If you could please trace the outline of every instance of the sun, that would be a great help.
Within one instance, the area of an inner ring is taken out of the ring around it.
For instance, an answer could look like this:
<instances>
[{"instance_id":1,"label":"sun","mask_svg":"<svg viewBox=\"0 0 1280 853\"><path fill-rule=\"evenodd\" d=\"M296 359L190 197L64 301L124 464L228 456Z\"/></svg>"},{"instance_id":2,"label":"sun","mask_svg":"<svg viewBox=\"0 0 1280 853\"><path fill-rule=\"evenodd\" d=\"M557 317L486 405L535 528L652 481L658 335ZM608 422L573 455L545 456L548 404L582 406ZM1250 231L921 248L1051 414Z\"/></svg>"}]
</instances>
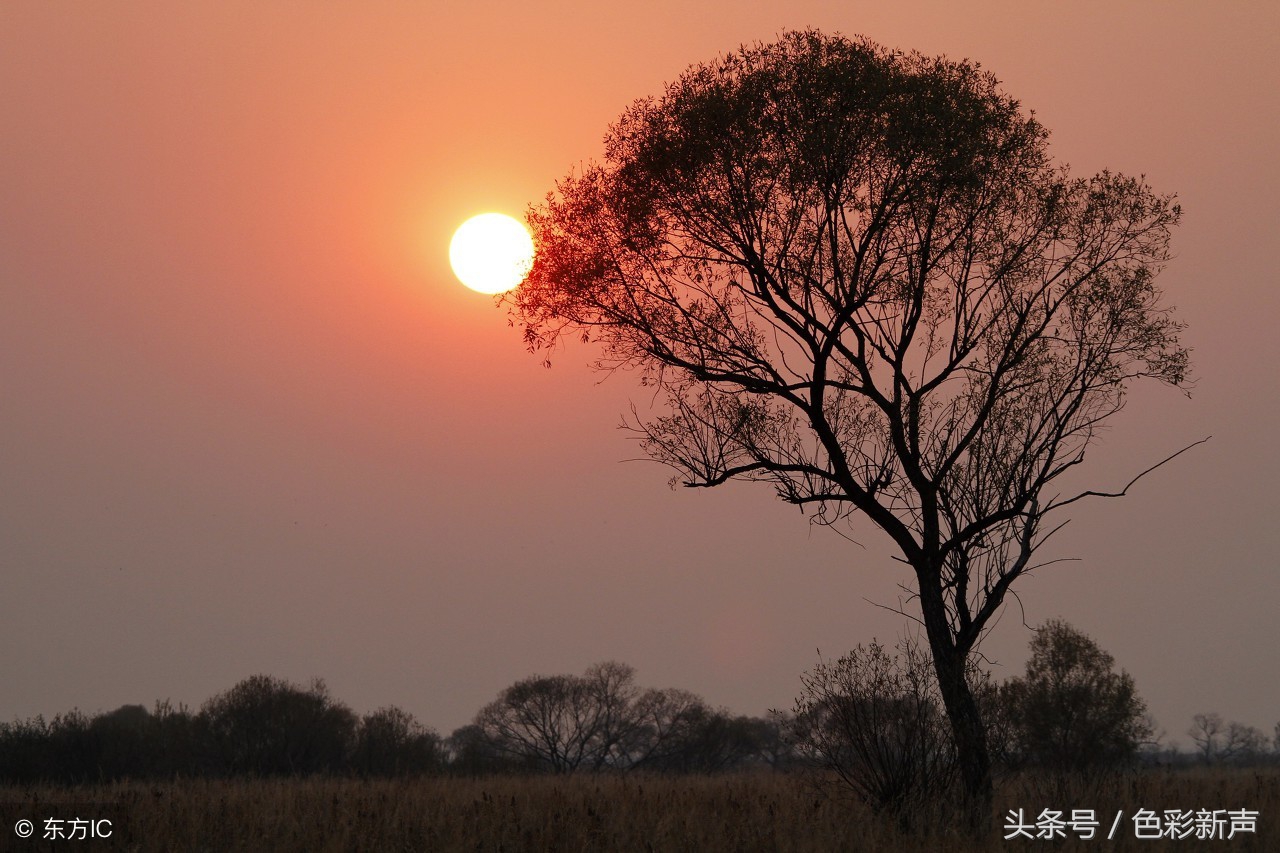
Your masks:
<instances>
[{"instance_id":1,"label":"sun","mask_svg":"<svg viewBox=\"0 0 1280 853\"><path fill-rule=\"evenodd\" d=\"M449 252L451 266L458 279L469 288L480 293L493 294L501 293L518 286L528 273L534 256L534 244L529 231L517 220L502 213L485 213L470 218L457 229L451 241Z\"/></svg>"}]
</instances>

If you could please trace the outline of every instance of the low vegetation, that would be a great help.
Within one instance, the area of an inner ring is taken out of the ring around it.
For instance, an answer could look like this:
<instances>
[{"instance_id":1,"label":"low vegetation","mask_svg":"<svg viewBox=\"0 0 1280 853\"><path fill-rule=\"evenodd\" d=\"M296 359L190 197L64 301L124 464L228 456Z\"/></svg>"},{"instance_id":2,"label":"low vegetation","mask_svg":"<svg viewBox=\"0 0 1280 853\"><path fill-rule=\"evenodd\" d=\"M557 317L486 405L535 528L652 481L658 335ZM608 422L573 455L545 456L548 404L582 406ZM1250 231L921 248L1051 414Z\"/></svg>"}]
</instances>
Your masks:
<instances>
[{"instance_id":1,"label":"low vegetation","mask_svg":"<svg viewBox=\"0 0 1280 853\"><path fill-rule=\"evenodd\" d=\"M955 827L941 826L926 835L904 836L861 804L814 788L800 775L768 772L673 776L630 774L369 780L336 778L180 781L61 787L0 787L0 802L7 803L5 832L21 816L37 822L63 802L83 817L112 816L114 849L153 851L579 851L916 851L951 853L1026 849L1136 851L1271 851L1280 845L1275 816L1280 814L1280 773L1196 768L1187 770L1149 770L1115 780L1107 790L1067 791L1064 799L1050 802L1020 777L997 784L993 837L985 843L966 838ZM1261 816L1253 833L1240 833L1230 841L1189 838L1166 846L1134 837L1132 817L1140 809L1255 809ZM1045 809L1096 809L1100 836L1089 843L1070 835L1066 841L1005 841L1007 812L1021 808L1030 822ZM1114 842L1103 842L1117 809L1125 813Z\"/></svg>"}]
</instances>

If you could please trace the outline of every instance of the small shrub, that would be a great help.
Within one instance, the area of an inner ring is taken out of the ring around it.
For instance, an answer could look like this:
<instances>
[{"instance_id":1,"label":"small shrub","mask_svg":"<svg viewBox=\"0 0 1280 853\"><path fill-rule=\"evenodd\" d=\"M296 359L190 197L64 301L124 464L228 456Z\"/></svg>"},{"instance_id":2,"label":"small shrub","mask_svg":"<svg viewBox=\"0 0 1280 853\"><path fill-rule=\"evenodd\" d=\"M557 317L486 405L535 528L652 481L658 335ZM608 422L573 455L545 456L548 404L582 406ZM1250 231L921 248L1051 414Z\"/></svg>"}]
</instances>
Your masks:
<instances>
[{"instance_id":1,"label":"small shrub","mask_svg":"<svg viewBox=\"0 0 1280 853\"><path fill-rule=\"evenodd\" d=\"M798 744L876 813L894 818L904 830L927 826L946 804L959 778L957 757L929 658L916 642L909 640L899 643L893 656L878 642L859 647L835 661L821 663L802 677L803 695L796 701L794 729Z\"/></svg>"}]
</instances>

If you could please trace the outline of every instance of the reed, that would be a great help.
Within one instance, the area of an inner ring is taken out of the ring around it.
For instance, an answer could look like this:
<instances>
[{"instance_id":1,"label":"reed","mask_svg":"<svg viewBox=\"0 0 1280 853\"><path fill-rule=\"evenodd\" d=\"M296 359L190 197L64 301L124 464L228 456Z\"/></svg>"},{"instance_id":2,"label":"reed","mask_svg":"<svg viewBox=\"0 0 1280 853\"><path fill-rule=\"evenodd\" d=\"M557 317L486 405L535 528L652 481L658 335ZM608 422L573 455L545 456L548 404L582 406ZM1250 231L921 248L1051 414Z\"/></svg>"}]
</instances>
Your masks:
<instances>
[{"instance_id":1,"label":"reed","mask_svg":"<svg viewBox=\"0 0 1280 853\"><path fill-rule=\"evenodd\" d=\"M1077 780L1051 786L1035 776L1005 779L998 788L993 836L984 843L966 839L948 826L936 826L923 835L905 836L836 789L818 786L798 775L760 773L686 777L622 776L427 778L408 780L362 780L339 778L231 780L183 780L161 783L122 782L97 786L0 788L7 823L0 848L8 849L14 819L28 817L40 828L43 815L60 807L115 816L117 831L109 844L98 843L85 848L142 851L561 851L932 851L951 853L1026 849L1136 851L1263 851L1280 849L1280 769L1150 770L1093 783ZM1251 809L1260 813L1255 832L1222 840L1145 841L1134 837L1131 816L1138 810ZM1006 814L1019 807L1030 821L1046 809L1096 809L1100 826L1095 840L1003 840ZM1103 841L1118 808L1125 815L1115 841ZM43 849L31 841L19 849Z\"/></svg>"}]
</instances>

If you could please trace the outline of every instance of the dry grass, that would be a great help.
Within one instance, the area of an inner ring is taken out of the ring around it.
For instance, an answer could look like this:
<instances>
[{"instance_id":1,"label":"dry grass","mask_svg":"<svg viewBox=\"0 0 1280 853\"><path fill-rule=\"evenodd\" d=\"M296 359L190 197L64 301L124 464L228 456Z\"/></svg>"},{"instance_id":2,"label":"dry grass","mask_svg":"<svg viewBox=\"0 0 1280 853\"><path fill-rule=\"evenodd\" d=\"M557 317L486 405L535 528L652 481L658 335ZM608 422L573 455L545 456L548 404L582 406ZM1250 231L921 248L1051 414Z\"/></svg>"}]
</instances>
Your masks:
<instances>
[{"instance_id":1,"label":"dry grass","mask_svg":"<svg viewBox=\"0 0 1280 853\"><path fill-rule=\"evenodd\" d=\"M144 851L653 851L937 851L947 853L1026 849L1091 850L1263 851L1280 849L1280 770L1146 772L1114 783L1055 792L1029 780L1008 780L997 793L996 835L988 844L976 844L949 832L924 838L903 838L852 802L821 794L799 777L767 774L685 778L623 777L428 779L409 781L364 781L335 779L134 783L72 788L0 788L0 803L7 803L0 850L13 841L12 820L25 816L35 820L54 803L111 803L110 813L125 823L111 845L89 844L85 849L122 849ZM1145 841L1134 839L1129 816L1138 809L1251 809L1261 812L1256 833L1227 841ZM1001 839L1006 810L1020 807L1031 817L1044 808L1097 808L1104 838L1116 809L1125 809L1124 837L1113 841L1006 842ZM13 849L43 849L30 841Z\"/></svg>"}]
</instances>

